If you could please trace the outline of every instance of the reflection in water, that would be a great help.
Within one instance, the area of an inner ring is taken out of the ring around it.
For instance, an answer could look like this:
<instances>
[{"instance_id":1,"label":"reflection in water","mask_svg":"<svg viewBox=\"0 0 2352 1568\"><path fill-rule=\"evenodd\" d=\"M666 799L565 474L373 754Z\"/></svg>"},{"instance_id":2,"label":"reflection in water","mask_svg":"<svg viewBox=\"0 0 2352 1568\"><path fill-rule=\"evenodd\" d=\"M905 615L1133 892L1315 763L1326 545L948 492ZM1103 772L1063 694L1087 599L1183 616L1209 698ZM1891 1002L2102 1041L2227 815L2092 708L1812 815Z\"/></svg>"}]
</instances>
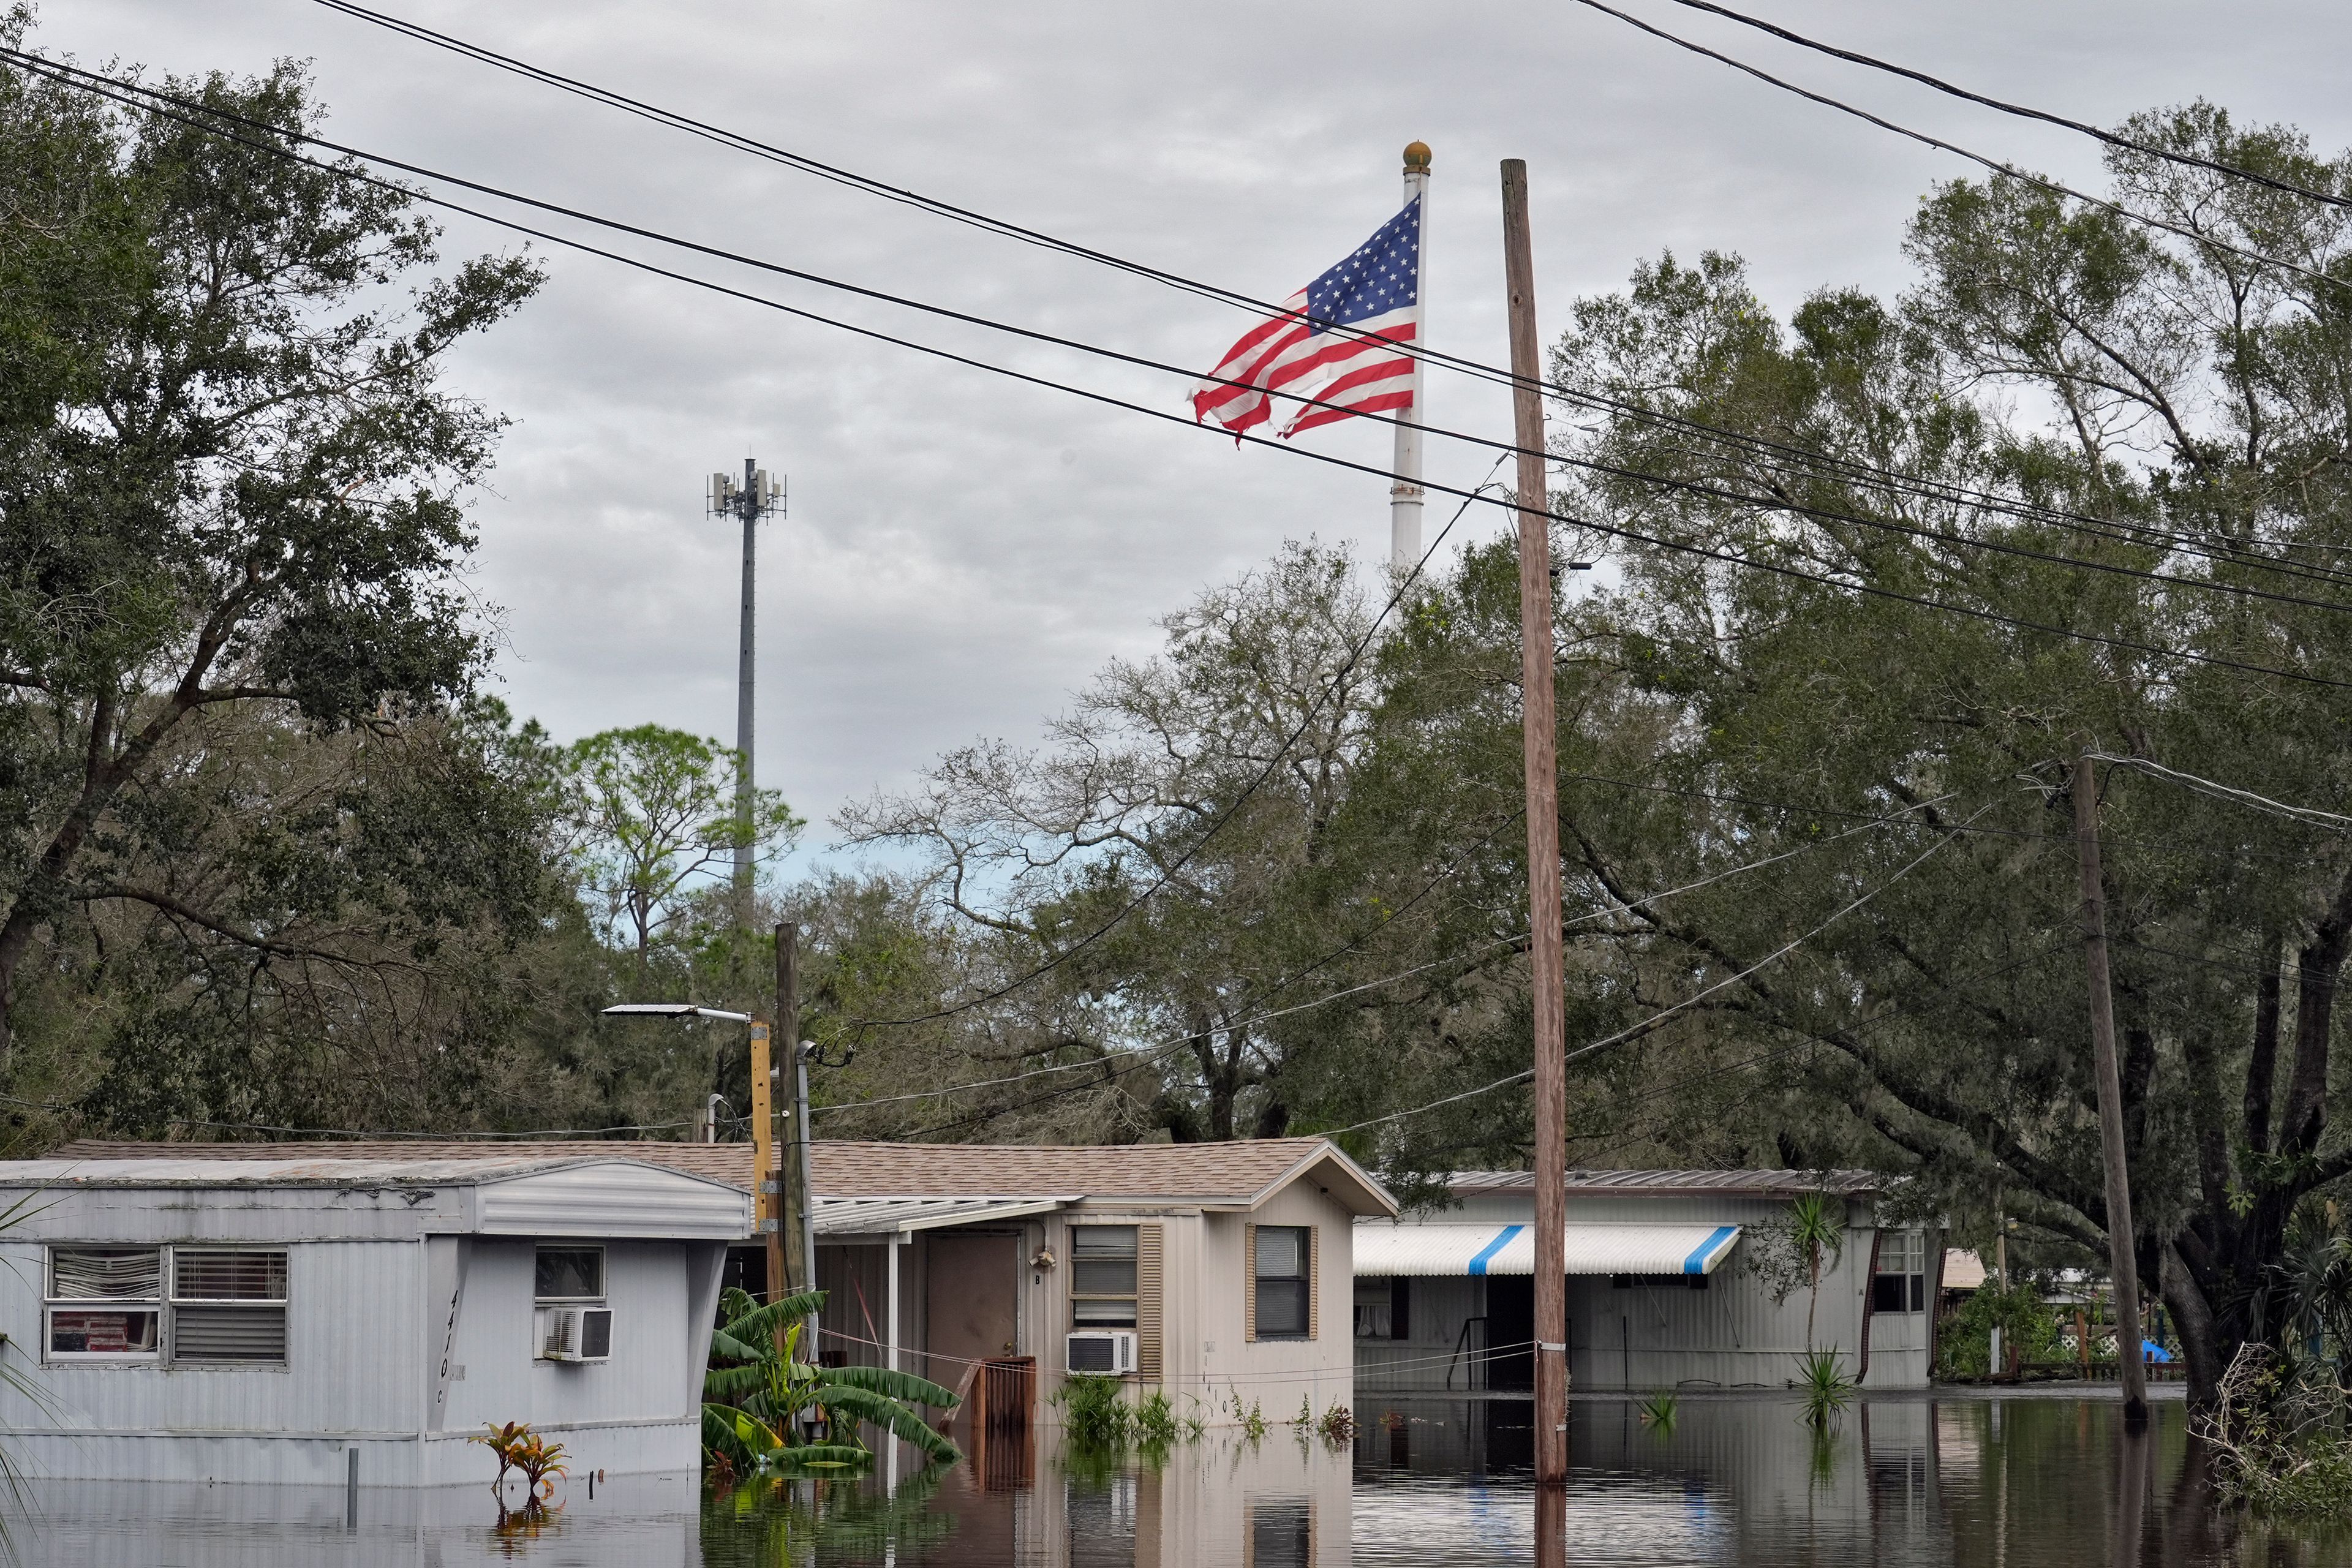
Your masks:
<instances>
[{"instance_id":1,"label":"reflection in water","mask_svg":"<svg viewBox=\"0 0 2352 1568\"><path fill-rule=\"evenodd\" d=\"M1631 1401L1579 1400L1571 1410L1571 1485L1544 1499L1530 1483L1529 1405L1511 1399L1397 1400L1367 1407L1352 1447L1335 1447L1282 1428L1255 1447L1224 1436L1176 1447L1154 1462L1068 1455L1055 1434L925 1477L902 1455L896 1489L880 1479L756 1483L714 1497L686 1478L648 1478L570 1492L562 1511L531 1532L501 1534L487 1492L364 1493L357 1522L346 1524L341 1489L77 1484L41 1489L42 1522L17 1533L25 1562L82 1568L339 1563L431 1568L507 1562L585 1568L1454 1568L1505 1563L1778 1568L2308 1568L2352 1563L2352 1535L2230 1524L2213 1517L2204 1464L2177 1404L2162 1405L2146 1433L2126 1435L2114 1402L2058 1396L1951 1397L1885 1396L1858 1403L1832 1434L1815 1442L1786 1398L1685 1396L1671 1430L1642 1424Z\"/></svg>"}]
</instances>

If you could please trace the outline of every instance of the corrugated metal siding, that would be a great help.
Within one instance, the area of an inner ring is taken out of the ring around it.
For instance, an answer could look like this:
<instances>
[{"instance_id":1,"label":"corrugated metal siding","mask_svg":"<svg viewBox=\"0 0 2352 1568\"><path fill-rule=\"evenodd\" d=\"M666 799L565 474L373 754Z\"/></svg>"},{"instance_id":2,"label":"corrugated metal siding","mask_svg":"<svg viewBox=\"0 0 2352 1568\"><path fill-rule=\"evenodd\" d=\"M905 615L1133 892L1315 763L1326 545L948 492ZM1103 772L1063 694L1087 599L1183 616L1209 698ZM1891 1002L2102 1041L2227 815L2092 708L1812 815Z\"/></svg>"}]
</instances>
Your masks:
<instances>
[{"instance_id":1,"label":"corrugated metal siding","mask_svg":"<svg viewBox=\"0 0 2352 1568\"><path fill-rule=\"evenodd\" d=\"M606 1247L606 1302L614 1310L614 1357L608 1363L565 1364L535 1360L534 1243L480 1238L471 1245L452 1360L465 1371L451 1382L445 1428L453 1433L476 1430L485 1422L529 1421L534 1424L677 1418L692 1413L693 1404L678 1375L680 1350L690 1334L707 1346L708 1325L688 1322L688 1279L686 1243L614 1240Z\"/></svg>"},{"instance_id":2,"label":"corrugated metal siding","mask_svg":"<svg viewBox=\"0 0 2352 1568\"><path fill-rule=\"evenodd\" d=\"M602 1238L614 1237L728 1240L751 1236L751 1196L740 1190L651 1166L611 1163L576 1167L485 1184L477 1190L477 1231L488 1235Z\"/></svg>"},{"instance_id":3,"label":"corrugated metal siding","mask_svg":"<svg viewBox=\"0 0 2352 1568\"><path fill-rule=\"evenodd\" d=\"M120 1366L62 1364L41 1367L37 1380L61 1407L52 1417L13 1394L0 1390L0 1419L15 1430L140 1433L415 1433L421 1416L422 1388L415 1243L310 1243L290 1248L286 1366ZM0 1248L0 1326L30 1354L41 1347L41 1247L13 1242Z\"/></svg>"}]
</instances>

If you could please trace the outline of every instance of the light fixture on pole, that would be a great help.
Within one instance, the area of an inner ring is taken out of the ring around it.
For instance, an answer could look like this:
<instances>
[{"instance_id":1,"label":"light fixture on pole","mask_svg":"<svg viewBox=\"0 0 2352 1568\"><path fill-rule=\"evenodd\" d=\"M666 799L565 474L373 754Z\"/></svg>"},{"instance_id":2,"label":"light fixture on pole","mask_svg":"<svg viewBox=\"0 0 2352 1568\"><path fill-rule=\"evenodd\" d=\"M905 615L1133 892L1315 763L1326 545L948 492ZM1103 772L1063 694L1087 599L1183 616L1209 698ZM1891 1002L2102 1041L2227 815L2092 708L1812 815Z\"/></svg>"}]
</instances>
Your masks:
<instances>
[{"instance_id":1,"label":"light fixture on pole","mask_svg":"<svg viewBox=\"0 0 2352 1568\"><path fill-rule=\"evenodd\" d=\"M781 1299L785 1273L782 1242L778 1223L782 1210L781 1183L768 1175L773 1164L772 1076L769 1025L752 1015L688 1004L622 1004L603 1008L604 1016L650 1017L687 1020L710 1019L748 1024L750 1038L751 1108L753 1155L754 1211L758 1230L766 1245L768 1299Z\"/></svg>"},{"instance_id":2,"label":"light fixture on pole","mask_svg":"<svg viewBox=\"0 0 2352 1568\"><path fill-rule=\"evenodd\" d=\"M738 927L750 931L754 859L751 839L753 819L755 560L756 524L763 518L785 515L786 489L784 479L759 468L753 458L746 457L740 479L724 470L711 474L706 493L706 515L738 518L742 525L737 742L737 842L734 852L733 885Z\"/></svg>"}]
</instances>

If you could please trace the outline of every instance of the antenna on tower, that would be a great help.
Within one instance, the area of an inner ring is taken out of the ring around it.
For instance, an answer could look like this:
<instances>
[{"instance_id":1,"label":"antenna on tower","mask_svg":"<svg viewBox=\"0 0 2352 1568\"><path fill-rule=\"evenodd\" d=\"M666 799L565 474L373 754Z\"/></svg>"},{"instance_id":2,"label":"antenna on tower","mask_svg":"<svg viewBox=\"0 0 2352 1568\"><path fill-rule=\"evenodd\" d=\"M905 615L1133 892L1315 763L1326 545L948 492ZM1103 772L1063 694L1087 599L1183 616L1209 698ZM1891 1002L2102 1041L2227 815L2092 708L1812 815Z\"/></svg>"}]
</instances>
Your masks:
<instances>
[{"instance_id":1,"label":"antenna on tower","mask_svg":"<svg viewBox=\"0 0 2352 1568\"><path fill-rule=\"evenodd\" d=\"M737 518L742 523L742 565L739 667L737 758L737 839L733 858L733 883L738 925L748 933L752 919L753 851L751 837L753 824L754 668L756 527L762 519L785 515L786 488L784 477L770 473L747 456L740 479L725 470L711 473L706 489L706 515Z\"/></svg>"}]
</instances>

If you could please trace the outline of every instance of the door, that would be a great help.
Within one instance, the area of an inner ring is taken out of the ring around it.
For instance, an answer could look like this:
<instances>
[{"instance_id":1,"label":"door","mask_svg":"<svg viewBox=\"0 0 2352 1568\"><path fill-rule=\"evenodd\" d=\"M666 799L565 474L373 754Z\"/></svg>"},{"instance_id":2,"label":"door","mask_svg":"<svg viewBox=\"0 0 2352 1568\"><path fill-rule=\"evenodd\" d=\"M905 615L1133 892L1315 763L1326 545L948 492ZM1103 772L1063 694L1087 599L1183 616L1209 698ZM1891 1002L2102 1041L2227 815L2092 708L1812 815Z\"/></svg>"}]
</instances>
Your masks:
<instances>
[{"instance_id":1,"label":"door","mask_svg":"<svg viewBox=\"0 0 2352 1568\"><path fill-rule=\"evenodd\" d=\"M971 1362L1017 1353L1017 1310L1022 1277L1020 1236L933 1231L929 1236L926 1266L926 1350L929 1355L927 1376L951 1388L958 1386Z\"/></svg>"},{"instance_id":2,"label":"door","mask_svg":"<svg viewBox=\"0 0 2352 1568\"><path fill-rule=\"evenodd\" d=\"M1486 1277L1486 1343L1495 1350L1487 1368L1487 1387L1499 1391L1528 1391L1533 1388L1533 1358L1531 1345L1534 1336L1533 1278L1525 1276L1489 1276Z\"/></svg>"}]
</instances>

